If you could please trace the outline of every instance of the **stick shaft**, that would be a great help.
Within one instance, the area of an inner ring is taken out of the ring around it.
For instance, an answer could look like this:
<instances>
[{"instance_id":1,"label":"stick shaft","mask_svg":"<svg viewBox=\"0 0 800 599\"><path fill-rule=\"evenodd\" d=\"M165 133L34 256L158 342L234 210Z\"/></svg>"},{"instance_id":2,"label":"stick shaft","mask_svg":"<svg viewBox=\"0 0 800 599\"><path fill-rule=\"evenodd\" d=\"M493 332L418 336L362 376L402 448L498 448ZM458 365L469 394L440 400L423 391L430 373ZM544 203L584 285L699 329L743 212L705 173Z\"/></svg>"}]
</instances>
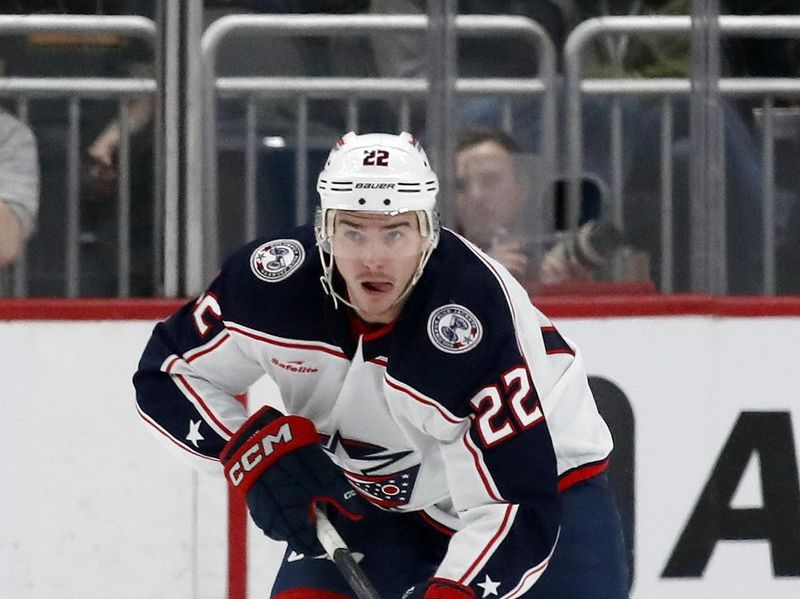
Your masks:
<instances>
[{"instance_id":1,"label":"stick shaft","mask_svg":"<svg viewBox=\"0 0 800 599\"><path fill-rule=\"evenodd\" d=\"M329 557L333 560L348 584L355 593L359 599L380 599L379 595L354 558L346 544L331 523L322 509L315 507L317 519L316 525L318 538Z\"/></svg>"}]
</instances>

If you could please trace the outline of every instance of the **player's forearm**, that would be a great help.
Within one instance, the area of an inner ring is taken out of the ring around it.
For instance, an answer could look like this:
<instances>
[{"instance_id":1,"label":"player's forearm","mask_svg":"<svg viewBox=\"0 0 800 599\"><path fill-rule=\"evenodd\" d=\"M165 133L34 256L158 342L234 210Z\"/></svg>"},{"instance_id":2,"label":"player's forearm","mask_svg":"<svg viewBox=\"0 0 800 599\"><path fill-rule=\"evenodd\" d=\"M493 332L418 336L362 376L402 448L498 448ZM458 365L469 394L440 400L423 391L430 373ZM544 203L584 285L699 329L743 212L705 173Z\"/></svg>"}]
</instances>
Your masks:
<instances>
[{"instance_id":1,"label":"player's forearm","mask_svg":"<svg viewBox=\"0 0 800 599\"><path fill-rule=\"evenodd\" d=\"M533 585L546 567L557 538L560 521L560 501L553 449L545 421L540 421L512 438L488 448L483 445L473 427L462 443L451 443L441 448L450 480L458 480L460 484L451 486L452 499L461 525L450 541L447 554L435 575L471 586L478 598L484 595L483 583L496 590L501 598L513 589Z\"/></svg>"},{"instance_id":2,"label":"player's forearm","mask_svg":"<svg viewBox=\"0 0 800 599\"><path fill-rule=\"evenodd\" d=\"M558 534L557 507L546 502L541 505L494 504L470 511L475 519L465 528L457 532L451 540L447 555L437 571L436 576L457 581L472 588L477 597L492 596L491 588L501 597L513 590L527 588L535 584L548 565Z\"/></svg>"},{"instance_id":3,"label":"player's forearm","mask_svg":"<svg viewBox=\"0 0 800 599\"><path fill-rule=\"evenodd\" d=\"M171 332L181 318L180 314L156 327L143 355L133 381L136 389L137 410L157 436L168 441L167 445L198 469L218 473L220 469L217 460L221 449L246 418L246 411L233 392L222 390L223 384L214 381L207 364L201 364L192 357L202 355L203 349L181 352ZM219 348L224 342L215 347L216 355L206 359L223 366L228 363L225 349ZM227 347L234 352L229 357L234 360L237 354L231 344Z\"/></svg>"}]
</instances>

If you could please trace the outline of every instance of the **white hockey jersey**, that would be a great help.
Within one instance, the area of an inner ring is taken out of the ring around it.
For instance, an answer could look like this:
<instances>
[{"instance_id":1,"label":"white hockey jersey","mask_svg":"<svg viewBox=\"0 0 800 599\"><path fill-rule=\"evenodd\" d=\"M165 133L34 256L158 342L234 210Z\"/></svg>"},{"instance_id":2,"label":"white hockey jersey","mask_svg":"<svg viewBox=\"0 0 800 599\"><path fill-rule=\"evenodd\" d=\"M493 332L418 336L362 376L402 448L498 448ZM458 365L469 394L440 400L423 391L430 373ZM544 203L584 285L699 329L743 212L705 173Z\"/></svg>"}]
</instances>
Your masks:
<instances>
[{"instance_id":1,"label":"white hockey jersey","mask_svg":"<svg viewBox=\"0 0 800 599\"><path fill-rule=\"evenodd\" d=\"M181 452L221 473L217 455L248 415L237 397L265 374L276 382L288 412L312 419L324 440L324 449L365 499L387 510L417 511L455 532L436 575L468 585L490 578L503 581L504 597L518 597L535 583L552 553L558 532L559 491L604 469L612 446L609 430L596 409L578 349L560 335L549 319L533 306L528 294L505 269L455 233L443 229L441 240L396 322L361 334L352 311L326 295L320 282L322 271L311 227L300 227L282 239L256 240L232 256L206 292L156 327L134 378L140 415Z\"/></svg>"}]
</instances>

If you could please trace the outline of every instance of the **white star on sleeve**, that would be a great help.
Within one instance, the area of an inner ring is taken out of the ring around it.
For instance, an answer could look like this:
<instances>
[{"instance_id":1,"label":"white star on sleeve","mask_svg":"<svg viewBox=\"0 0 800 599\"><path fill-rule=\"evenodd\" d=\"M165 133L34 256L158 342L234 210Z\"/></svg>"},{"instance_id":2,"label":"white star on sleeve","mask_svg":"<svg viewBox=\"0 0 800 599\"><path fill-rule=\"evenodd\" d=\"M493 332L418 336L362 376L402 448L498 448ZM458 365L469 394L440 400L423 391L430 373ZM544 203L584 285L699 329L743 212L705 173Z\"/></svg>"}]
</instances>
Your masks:
<instances>
[{"instance_id":1,"label":"white star on sleeve","mask_svg":"<svg viewBox=\"0 0 800 599\"><path fill-rule=\"evenodd\" d=\"M197 421L197 422L190 420L189 427L189 432L185 438L188 441L194 444L195 447L199 447L198 442L204 439L199 430L202 420Z\"/></svg>"},{"instance_id":2,"label":"white star on sleeve","mask_svg":"<svg viewBox=\"0 0 800 599\"><path fill-rule=\"evenodd\" d=\"M491 595L499 595L497 590L500 585L500 582L493 582L487 573L484 582L476 584L483 589L482 599L487 597Z\"/></svg>"}]
</instances>

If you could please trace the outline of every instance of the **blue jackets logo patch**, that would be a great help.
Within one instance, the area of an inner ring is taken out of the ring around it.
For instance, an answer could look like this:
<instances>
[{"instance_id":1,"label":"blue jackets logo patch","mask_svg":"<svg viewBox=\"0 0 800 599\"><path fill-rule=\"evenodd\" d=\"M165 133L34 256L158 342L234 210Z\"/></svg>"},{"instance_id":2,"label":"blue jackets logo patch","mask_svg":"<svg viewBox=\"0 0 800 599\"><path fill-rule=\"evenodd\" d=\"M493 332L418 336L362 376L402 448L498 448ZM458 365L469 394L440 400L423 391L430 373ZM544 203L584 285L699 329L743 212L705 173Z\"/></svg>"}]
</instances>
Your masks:
<instances>
[{"instance_id":1,"label":"blue jackets logo patch","mask_svg":"<svg viewBox=\"0 0 800 599\"><path fill-rule=\"evenodd\" d=\"M434 345L443 351L454 354L466 352L475 347L480 341L482 337L482 326L480 322L470 310L458 304L448 304L433 311L428 320L428 334Z\"/></svg>"},{"instance_id":2,"label":"blue jackets logo patch","mask_svg":"<svg viewBox=\"0 0 800 599\"><path fill-rule=\"evenodd\" d=\"M381 476L372 476L344 471L345 476L371 503L387 509L396 508L406 505L409 501L413 491L419 468L418 464L399 472Z\"/></svg>"},{"instance_id":3,"label":"blue jackets logo patch","mask_svg":"<svg viewBox=\"0 0 800 599\"><path fill-rule=\"evenodd\" d=\"M256 277L266 282L278 282L290 276L304 261L305 253L303 246L297 241L292 239L280 239L265 243L257 248L251 256L250 261L251 268Z\"/></svg>"}]
</instances>

